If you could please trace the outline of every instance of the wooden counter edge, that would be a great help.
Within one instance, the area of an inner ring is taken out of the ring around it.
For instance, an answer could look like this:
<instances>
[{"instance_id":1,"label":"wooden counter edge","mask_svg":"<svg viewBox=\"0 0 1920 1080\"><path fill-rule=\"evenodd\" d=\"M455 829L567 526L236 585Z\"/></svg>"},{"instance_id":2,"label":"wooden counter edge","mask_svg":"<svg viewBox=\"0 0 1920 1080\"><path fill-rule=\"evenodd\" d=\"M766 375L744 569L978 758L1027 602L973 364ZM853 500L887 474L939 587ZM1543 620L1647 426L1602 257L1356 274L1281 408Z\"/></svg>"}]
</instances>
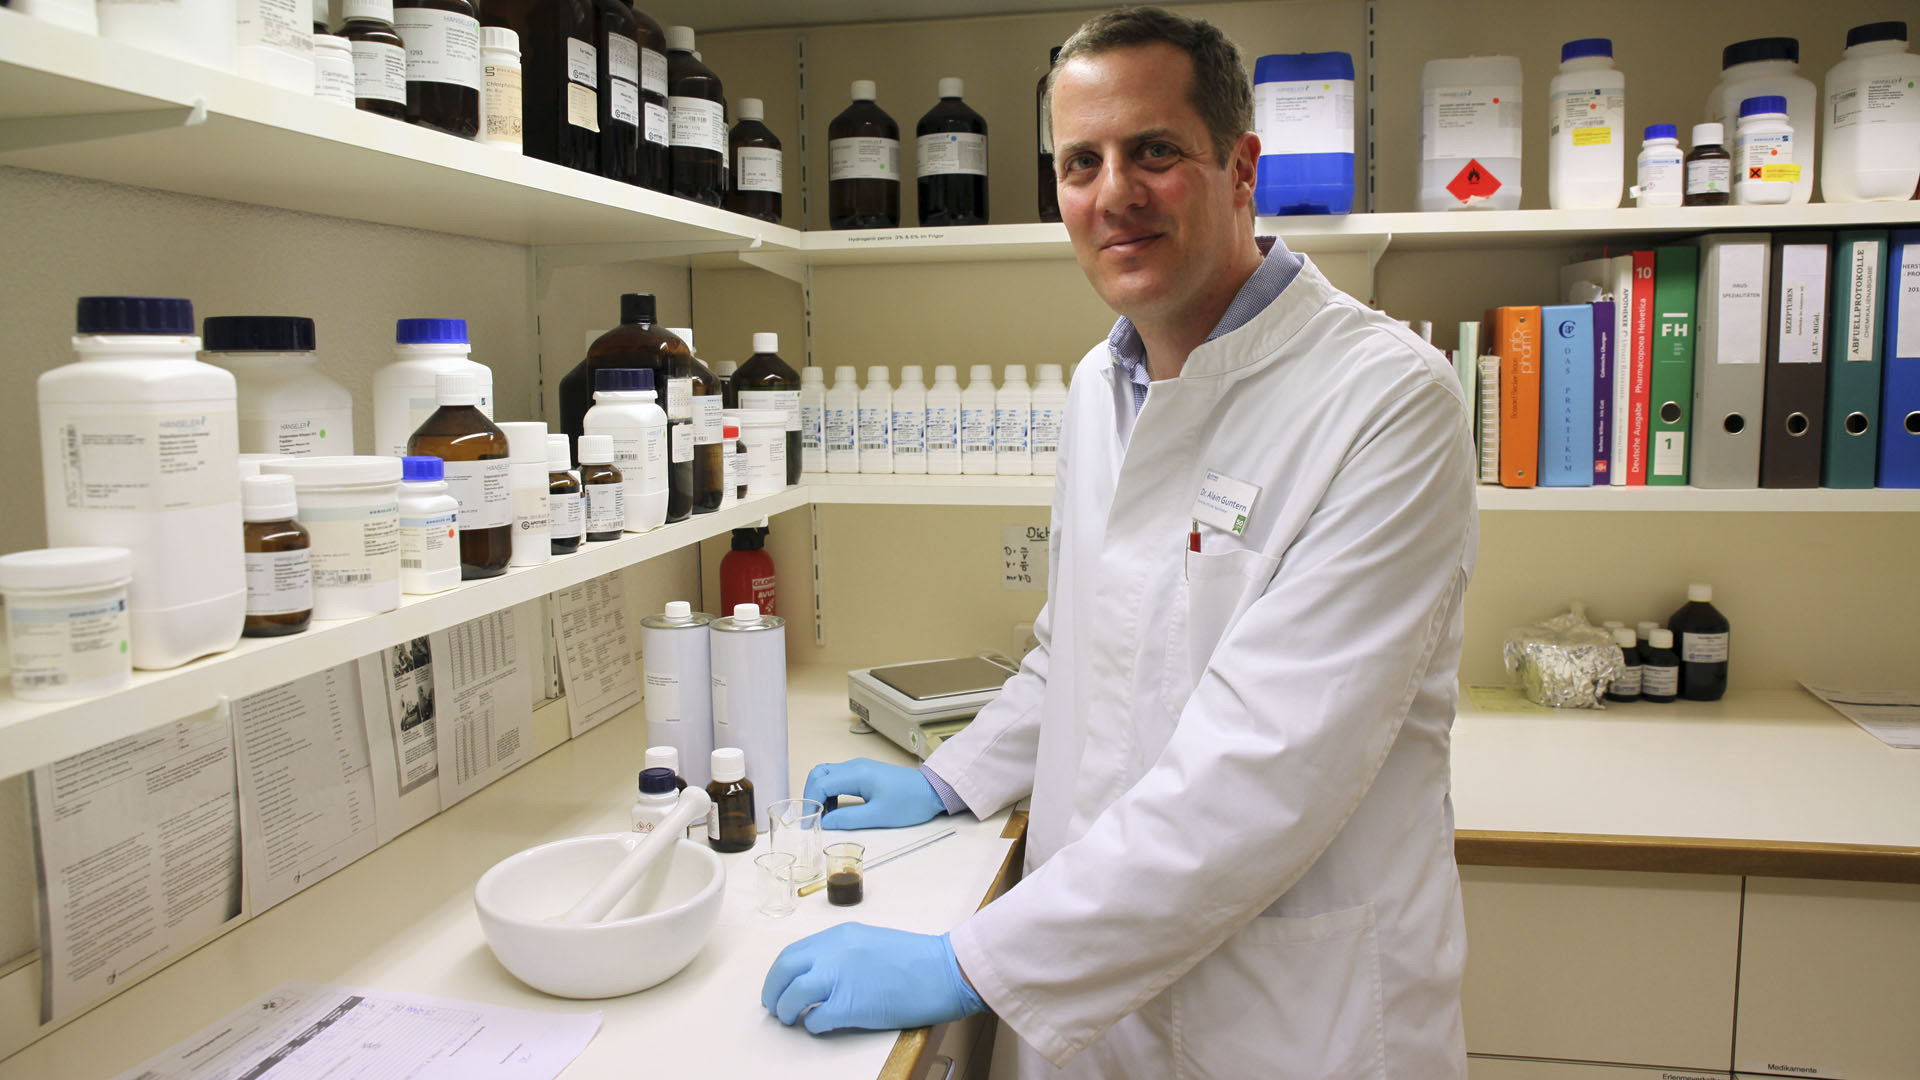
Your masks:
<instances>
[{"instance_id":1,"label":"wooden counter edge","mask_svg":"<svg viewBox=\"0 0 1920 1080\"><path fill-rule=\"evenodd\" d=\"M933 1049L932 1028L922 1027L901 1032L876 1080L911 1080L919 1074L925 1056ZM1018 876L1024 856L1024 845L1028 819L1027 811L1014 811L1009 817L1000 837L1016 841L1010 847L992 883L978 906L983 907L1010 888Z\"/></svg>"},{"instance_id":2,"label":"wooden counter edge","mask_svg":"<svg viewBox=\"0 0 1920 1080\"><path fill-rule=\"evenodd\" d=\"M1920 884L1920 848L1885 846L1676 837L1457 830L1455 855L1458 864L1480 866L1709 874L1888 883Z\"/></svg>"}]
</instances>

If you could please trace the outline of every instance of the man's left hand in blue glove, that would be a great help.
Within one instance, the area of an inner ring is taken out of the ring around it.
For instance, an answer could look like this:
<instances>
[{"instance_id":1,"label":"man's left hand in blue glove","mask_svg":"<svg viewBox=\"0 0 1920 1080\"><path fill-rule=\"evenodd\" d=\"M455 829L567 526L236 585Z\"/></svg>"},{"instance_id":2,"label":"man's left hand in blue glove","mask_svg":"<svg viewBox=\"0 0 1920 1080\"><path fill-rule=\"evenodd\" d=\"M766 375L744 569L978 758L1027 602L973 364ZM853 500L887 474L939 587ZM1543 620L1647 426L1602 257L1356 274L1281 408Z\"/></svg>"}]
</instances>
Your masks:
<instances>
[{"instance_id":1,"label":"man's left hand in blue glove","mask_svg":"<svg viewBox=\"0 0 1920 1080\"><path fill-rule=\"evenodd\" d=\"M847 922L788 945L774 962L763 985L762 1004L788 1026L803 1018L807 1031L817 1034L841 1028L906 1029L953 1021L987 1008L962 974L946 935L925 935Z\"/></svg>"}]
</instances>

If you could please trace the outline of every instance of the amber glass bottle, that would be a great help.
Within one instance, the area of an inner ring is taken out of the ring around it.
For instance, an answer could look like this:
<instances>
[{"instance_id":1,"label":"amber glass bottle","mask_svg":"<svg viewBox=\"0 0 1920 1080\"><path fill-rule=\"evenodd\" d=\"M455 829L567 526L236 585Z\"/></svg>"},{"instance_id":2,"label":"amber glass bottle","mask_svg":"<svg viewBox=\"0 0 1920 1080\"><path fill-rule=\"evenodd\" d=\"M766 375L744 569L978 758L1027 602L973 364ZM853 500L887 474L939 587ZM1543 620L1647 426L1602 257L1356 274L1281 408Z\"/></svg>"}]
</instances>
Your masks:
<instances>
[{"instance_id":1,"label":"amber glass bottle","mask_svg":"<svg viewBox=\"0 0 1920 1080\"><path fill-rule=\"evenodd\" d=\"M594 0L598 23L598 90L599 170L602 176L628 183L637 181L641 115L637 22L630 0Z\"/></svg>"},{"instance_id":2,"label":"amber glass bottle","mask_svg":"<svg viewBox=\"0 0 1920 1080\"><path fill-rule=\"evenodd\" d=\"M497 576L506 572L512 547L512 517L509 450L505 434L480 411L477 379L469 373L441 374L436 380L437 409L409 438L407 455L439 457L444 463L444 479L459 505L458 522L462 580Z\"/></svg>"},{"instance_id":3,"label":"amber glass bottle","mask_svg":"<svg viewBox=\"0 0 1920 1080\"><path fill-rule=\"evenodd\" d=\"M581 483L585 505L585 537L587 541L600 542L619 540L623 532L625 516L623 474L613 463L612 438L605 435L582 436L579 441Z\"/></svg>"},{"instance_id":4,"label":"amber glass bottle","mask_svg":"<svg viewBox=\"0 0 1920 1080\"><path fill-rule=\"evenodd\" d=\"M778 340L775 333L760 332L753 335L754 354L733 374L731 382L743 410L774 410L786 417L786 484L790 486L799 483L801 468L801 432L799 418L799 374L777 354Z\"/></svg>"},{"instance_id":5,"label":"amber glass bottle","mask_svg":"<svg viewBox=\"0 0 1920 1080\"><path fill-rule=\"evenodd\" d=\"M670 331L682 339L689 349L690 362L684 382L669 385L669 397L682 396L688 399L690 426L687 430L692 442L692 514L708 513L720 508L724 486L725 456L723 418L725 382L701 361L694 349L691 329L674 328Z\"/></svg>"},{"instance_id":6,"label":"amber glass bottle","mask_svg":"<svg viewBox=\"0 0 1920 1080\"><path fill-rule=\"evenodd\" d=\"M356 108L396 119L406 119L405 46L392 26L393 6L390 0L345 0L343 7L344 23L339 35L350 41L356 68Z\"/></svg>"},{"instance_id":7,"label":"amber glass bottle","mask_svg":"<svg viewBox=\"0 0 1920 1080\"><path fill-rule=\"evenodd\" d=\"M683 340L655 324L655 297L651 294L629 293L621 296L621 325L598 338L589 348L585 359L559 381L561 429L577 442L582 432L584 415L592 405L595 373L606 368L644 368L653 371L654 386L668 386L667 400L663 403L669 419L669 475L668 522L683 520L690 515L693 474L690 400L673 401L671 379L691 377L694 361Z\"/></svg>"},{"instance_id":8,"label":"amber glass bottle","mask_svg":"<svg viewBox=\"0 0 1920 1080\"><path fill-rule=\"evenodd\" d=\"M1036 99L1038 142L1038 220L1042 222L1060 222L1061 218L1057 191L1051 127L1046 92L1048 79L1061 51L1062 46L1053 46L1049 54L1049 71L1040 78L1036 88Z\"/></svg>"},{"instance_id":9,"label":"amber glass bottle","mask_svg":"<svg viewBox=\"0 0 1920 1080\"><path fill-rule=\"evenodd\" d=\"M477 5L469 0L403 0L394 7L394 28L403 40L417 39L421 48L408 47L406 120L470 140L478 132L480 99L479 25Z\"/></svg>"},{"instance_id":10,"label":"amber glass bottle","mask_svg":"<svg viewBox=\"0 0 1920 1080\"><path fill-rule=\"evenodd\" d=\"M726 853L746 851L755 844L756 826L753 785L745 778L744 753L740 748L719 748L711 752L710 769L712 779L706 789L711 801L707 830L709 844L716 851Z\"/></svg>"},{"instance_id":11,"label":"amber glass bottle","mask_svg":"<svg viewBox=\"0 0 1920 1080\"><path fill-rule=\"evenodd\" d=\"M521 31L523 78L523 145L525 154L582 171L597 172L599 167L598 100L594 84L597 77L597 26L594 0L544 0L527 11Z\"/></svg>"},{"instance_id":12,"label":"amber glass bottle","mask_svg":"<svg viewBox=\"0 0 1920 1080\"><path fill-rule=\"evenodd\" d=\"M717 207L723 204L728 133L723 85L717 75L693 55L694 33L690 27L674 26L667 30L672 193L677 196Z\"/></svg>"},{"instance_id":13,"label":"amber glass bottle","mask_svg":"<svg viewBox=\"0 0 1920 1080\"><path fill-rule=\"evenodd\" d=\"M242 485L247 601L242 635L250 637L282 636L306 630L312 618L312 584L309 532L294 519L297 509L293 480L288 476L245 477Z\"/></svg>"},{"instance_id":14,"label":"amber glass bottle","mask_svg":"<svg viewBox=\"0 0 1920 1080\"><path fill-rule=\"evenodd\" d=\"M987 162L987 121L963 102L963 80L942 77L938 84L939 101L916 124L916 161L919 223L928 227L988 224L989 220Z\"/></svg>"},{"instance_id":15,"label":"amber glass bottle","mask_svg":"<svg viewBox=\"0 0 1920 1080\"><path fill-rule=\"evenodd\" d=\"M668 70L666 36L661 24L642 10L633 8L639 50L641 110L641 129L634 183L655 191L671 192L670 133L668 103Z\"/></svg>"},{"instance_id":16,"label":"amber glass bottle","mask_svg":"<svg viewBox=\"0 0 1920 1080\"><path fill-rule=\"evenodd\" d=\"M900 222L899 131L897 123L875 104L876 88L871 80L855 80L852 85L852 103L829 123L829 224L833 229L896 228Z\"/></svg>"},{"instance_id":17,"label":"amber glass bottle","mask_svg":"<svg viewBox=\"0 0 1920 1080\"><path fill-rule=\"evenodd\" d=\"M732 167L726 209L778 225L782 219L783 185L783 167L781 142L764 123L764 104L760 99L746 98L738 102L737 119L729 134L729 157Z\"/></svg>"}]
</instances>

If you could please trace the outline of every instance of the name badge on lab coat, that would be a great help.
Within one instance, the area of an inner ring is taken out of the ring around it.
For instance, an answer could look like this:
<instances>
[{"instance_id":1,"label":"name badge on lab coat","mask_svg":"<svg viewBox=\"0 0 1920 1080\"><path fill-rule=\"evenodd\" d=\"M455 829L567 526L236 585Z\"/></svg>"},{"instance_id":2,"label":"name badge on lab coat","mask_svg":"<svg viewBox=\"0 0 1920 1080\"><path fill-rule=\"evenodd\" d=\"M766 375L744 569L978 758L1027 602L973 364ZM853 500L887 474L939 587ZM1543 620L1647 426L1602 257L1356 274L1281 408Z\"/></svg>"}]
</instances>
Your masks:
<instances>
[{"instance_id":1,"label":"name badge on lab coat","mask_svg":"<svg viewBox=\"0 0 1920 1080\"><path fill-rule=\"evenodd\" d=\"M1260 491L1259 487L1210 470L1206 475L1191 516L1196 520L1237 536L1244 534L1252 507Z\"/></svg>"}]
</instances>

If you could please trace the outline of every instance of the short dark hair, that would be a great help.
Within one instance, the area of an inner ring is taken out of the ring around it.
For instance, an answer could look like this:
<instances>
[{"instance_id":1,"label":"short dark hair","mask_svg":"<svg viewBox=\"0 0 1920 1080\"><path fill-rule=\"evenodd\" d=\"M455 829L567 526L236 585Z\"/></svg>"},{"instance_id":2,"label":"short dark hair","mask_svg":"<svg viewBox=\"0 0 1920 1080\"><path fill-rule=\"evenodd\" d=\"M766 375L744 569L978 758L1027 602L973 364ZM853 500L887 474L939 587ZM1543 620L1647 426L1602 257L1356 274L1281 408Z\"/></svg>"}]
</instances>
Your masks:
<instances>
[{"instance_id":1,"label":"short dark hair","mask_svg":"<svg viewBox=\"0 0 1920 1080\"><path fill-rule=\"evenodd\" d=\"M1206 123L1218 166L1227 166L1240 135L1252 129L1253 105L1250 81L1237 48L1217 26L1203 19L1187 18L1153 6L1122 7L1096 16L1081 25L1065 43L1047 78L1047 107L1050 113L1054 78L1064 62L1078 57L1092 57L1122 48L1165 43L1186 52L1194 69L1188 100Z\"/></svg>"}]
</instances>

